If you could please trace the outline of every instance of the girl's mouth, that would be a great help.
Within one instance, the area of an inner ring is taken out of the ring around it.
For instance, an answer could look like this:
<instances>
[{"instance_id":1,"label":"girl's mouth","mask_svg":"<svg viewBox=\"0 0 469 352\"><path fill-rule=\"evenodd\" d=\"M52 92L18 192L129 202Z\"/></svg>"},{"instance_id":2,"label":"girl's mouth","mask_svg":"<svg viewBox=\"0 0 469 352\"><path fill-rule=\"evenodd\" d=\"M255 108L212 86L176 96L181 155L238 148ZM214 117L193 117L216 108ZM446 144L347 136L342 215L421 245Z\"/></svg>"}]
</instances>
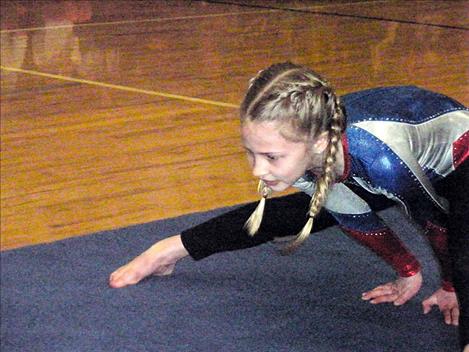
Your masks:
<instances>
[{"instance_id":1,"label":"girl's mouth","mask_svg":"<svg viewBox=\"0 0 469 352\"><path fill-rule=\"evenodd\" d=\"M269 181L263 180L263 181L268 187L272 187L277 185L280 182L278 181Z\"/></svg>"}]
</instances>

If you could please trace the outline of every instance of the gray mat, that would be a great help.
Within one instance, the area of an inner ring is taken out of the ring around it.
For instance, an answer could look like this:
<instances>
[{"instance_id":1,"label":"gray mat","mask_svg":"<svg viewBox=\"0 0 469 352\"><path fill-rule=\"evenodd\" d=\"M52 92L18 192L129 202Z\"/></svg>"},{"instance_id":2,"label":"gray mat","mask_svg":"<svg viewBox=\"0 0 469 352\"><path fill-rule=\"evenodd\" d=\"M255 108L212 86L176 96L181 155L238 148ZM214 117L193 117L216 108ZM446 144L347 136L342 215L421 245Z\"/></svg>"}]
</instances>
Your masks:
<instances>
[{"instance_id":1,"label":"gray mat","mask_svg":"<svg viewBox=\"0 0 469 352\"><path fill-rule=\"evenodd\" d=\"M420 301L437 287L436 264L421 236L404 239L423 263L425 284L418 296L404 306L380 305L374 306L360 300L360 293L393 278L394 272L375 256L349 239L334 227L316 234L293 256L281 257L275 246L269 244L246 250L215 255L199 262L188 259L181 261L172 276L162 278L152 277L135 286L123 289L110 289L107 285L108 274L158 240L227 210L222 209L92 235L1 253L1 351L48 351L159 351L163 352L200 351L240 351L244 352L267 351L369 352L373 351L426 352L457 351L457 329L444 325L438 311L423 316ZM402 234L415 233L415 229L393 207L382 214Z\"/></svg>"}]
</instances>

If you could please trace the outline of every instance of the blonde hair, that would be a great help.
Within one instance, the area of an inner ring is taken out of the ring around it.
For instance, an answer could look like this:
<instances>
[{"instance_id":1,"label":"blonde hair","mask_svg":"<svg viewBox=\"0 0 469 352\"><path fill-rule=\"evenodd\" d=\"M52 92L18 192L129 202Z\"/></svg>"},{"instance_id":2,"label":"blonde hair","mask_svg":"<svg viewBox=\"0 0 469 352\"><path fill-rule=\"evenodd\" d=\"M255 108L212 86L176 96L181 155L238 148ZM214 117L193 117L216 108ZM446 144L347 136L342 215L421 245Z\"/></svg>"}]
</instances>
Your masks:
<instances>
[{"instance_id":1,"label":"blonde hair","mask_svg":"<svg viewBox=\"0 0 469 352\"><path fill-rule=\"evenodd\" d=\"M326 199L329 190L335 178L335 164L342 133L345 129L346 123L345 111L333 89L326 80L308 68L288 62L273 65L261 72L250 81L250 85L241 105L240 112L241 123L250 122L273 122L286 123L292 128L286 129L295 133L280 132L284 138L294 141L312 141L322 133L327 132L328 142L325 152L325 158L322 173L317 179L315 192L311 199L307 222L294 240L282 250L286 254L292 252L302 244L311 233L315 216L319 213ZM265 200L270 194L268 187L260 180L258 190L262 197L261 202L246 223L245 226L249 234L254 235L259 229L263 215Z\"/></svg>"}]
</instances>

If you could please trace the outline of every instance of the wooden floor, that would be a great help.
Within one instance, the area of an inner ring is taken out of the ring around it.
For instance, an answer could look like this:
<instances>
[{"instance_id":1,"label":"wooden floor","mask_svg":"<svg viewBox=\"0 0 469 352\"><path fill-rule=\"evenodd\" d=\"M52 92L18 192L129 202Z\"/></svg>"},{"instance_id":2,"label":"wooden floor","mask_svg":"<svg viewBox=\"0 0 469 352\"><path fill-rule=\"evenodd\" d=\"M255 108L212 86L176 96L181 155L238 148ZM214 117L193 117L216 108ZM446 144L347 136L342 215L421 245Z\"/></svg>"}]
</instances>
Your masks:
<instances>
[{"instance_id":1,"label":"wooden floor","mask_svg":"<svg viewBox=\"0 0 469 352\"><path fill-rule=\"evenodd\" d=\"M3 250L116 228L257 199L256 182L252 177L239 142L237 108L250 78L259 70L275 62L289 60L310 66L330 79L341 94L380 85L415 84L450 95L469 105L469 1L239 1L225 2L197 1L2 1L1 12L1 246Z\"/></svg>"}]
</instances>

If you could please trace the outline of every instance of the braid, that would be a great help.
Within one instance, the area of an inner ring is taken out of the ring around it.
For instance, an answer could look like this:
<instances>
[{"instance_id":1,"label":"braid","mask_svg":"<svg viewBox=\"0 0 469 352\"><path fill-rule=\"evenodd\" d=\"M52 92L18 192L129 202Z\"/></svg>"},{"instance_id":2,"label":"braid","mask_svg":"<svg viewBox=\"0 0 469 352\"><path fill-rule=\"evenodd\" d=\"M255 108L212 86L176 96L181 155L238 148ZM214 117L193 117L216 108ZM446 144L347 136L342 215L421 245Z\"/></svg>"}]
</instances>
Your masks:
<instances>
[{"instance_id":1,"label":"braid","mask_svg":"<svg viewBox=\"0 0 469 352\"><path fill-rule=\"evenodd\" d=\"M289 62L284 62L286 63L281 63L272 65L268 69L259 71L256 76L251 79L250 78L248 91L242 103L240 108L241 114L241 119L249 115L248 111L250 111L254 108L256 104L264 95L267 89L272 86L275 80L278 80L281 75L287 71L300 68L300 67Z\"/></svg>"},{"instance_id":2,"label":"braid","mask_svg":"<svg viewBox=\"0 0 469 352\"><path fill-rule=\"evenodd\" d=\"M329 90L325 93L330 95L331 105L331 120L329 132L329 141L326 150L322 176L321 174L316 183L316 188L311 200L308 215L309 219L303 228L294 240L282 250L282 254L289 254L296 250L309 236L312 230L314 222L314 218L318 215L321 209L324 204L331 186L335 178L335 167L336 157L341 139L341 135L345 127L345 114L339 100L334 93Z\"/></svg>"},{"instance_id":3,"label":"braid","mask_svg":"<svg viewBox=\"0 0 469 352\"><path fill-rule=\"evenodd\" d=\"M265 206L266 199L270 196L271 192L272 192L270 188L269 189L261 179L258 184L258 192L261 196L261 199L258 205L251 215L245 223L244 228L248 233L249 235L254 236L257 232L261 224Z\"/></svg>"}]
</instances>

